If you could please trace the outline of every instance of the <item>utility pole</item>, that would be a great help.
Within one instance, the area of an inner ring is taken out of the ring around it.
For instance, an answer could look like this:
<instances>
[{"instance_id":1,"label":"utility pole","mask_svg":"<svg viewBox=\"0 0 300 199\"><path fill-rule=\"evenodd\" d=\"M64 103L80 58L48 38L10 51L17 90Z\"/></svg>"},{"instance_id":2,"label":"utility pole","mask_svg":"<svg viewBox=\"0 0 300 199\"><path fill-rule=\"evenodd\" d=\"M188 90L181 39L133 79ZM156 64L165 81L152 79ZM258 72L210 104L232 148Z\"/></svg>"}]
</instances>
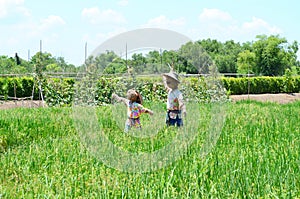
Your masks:
<instances>
[{"instance_id":1,"label":"utility pole","mask_svg":"<svg viewBox=\"0 0 300 199\"><path fill-rule=\"evenodd\" d=\"M248 73L247 71L248 75L247 73L248 77L248 99L249 101L250 88L250 84L249 75L250 77L249 70L249 63L248 65Z\"/></svg>"},{"instance_id":2,"label":"utility pole","mask_svg":"<svg viewBox=\"0 0 300 199\"><path fill-rule=\"evenodd\" d=\"M85 44L85 57L84 61L85 65L85 71L87 71L87 62L86 64L87 56L87 41Z\"/></svg>"},{"instance_id":3,"label":"utility pole","mask_svg":"<svg viewBox=\"0 0 300 199\"><path fill-rule=\"evenodd\" d=\"M42 101L42 105L44 108L44 100L42 90L41 79L43 78L42 75L42 63L43 65L42 60L42 40L40 40L40 51L38 64L37 68L38 66L37 74L38 72L37 76L38 74L38 81L39 93L39 97L41 97Z\"/></svg>"}]
</instances>

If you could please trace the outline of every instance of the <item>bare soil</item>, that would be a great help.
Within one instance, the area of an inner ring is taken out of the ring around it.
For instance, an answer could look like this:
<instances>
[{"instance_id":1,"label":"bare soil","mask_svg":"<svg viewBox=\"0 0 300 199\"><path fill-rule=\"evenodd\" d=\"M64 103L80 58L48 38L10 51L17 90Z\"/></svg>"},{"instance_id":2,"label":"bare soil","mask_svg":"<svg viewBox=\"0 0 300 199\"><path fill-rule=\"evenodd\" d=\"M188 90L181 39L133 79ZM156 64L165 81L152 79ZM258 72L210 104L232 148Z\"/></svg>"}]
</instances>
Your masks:
<instances>
[{"instance_id":1,"label":"bare soil","mask_svg":"<svg viewBox=\"0 0 300 199\"><path fill-rule=\"evenodd\" d=\"M284 104L300 100L300 93L296 93L290 94L281 93L279 94L262 94L238 95L232 95L229 97L233 100L231 101L248 100L254 100L264 102L273 102L281 104Z\"/></svg>"},{"instance_id":2,"label":"bare soil","mask_svg":"<svg viewBox=\"0 0 300 199\"><path fill-rule=\"evenodd\" d=\"M22 107L30 108L45 107L46 107L46 103L42 101L36 100L19 100L5 101L1 100L0 103L0 109L6 109Z\"/></svg>"}]
</instances>

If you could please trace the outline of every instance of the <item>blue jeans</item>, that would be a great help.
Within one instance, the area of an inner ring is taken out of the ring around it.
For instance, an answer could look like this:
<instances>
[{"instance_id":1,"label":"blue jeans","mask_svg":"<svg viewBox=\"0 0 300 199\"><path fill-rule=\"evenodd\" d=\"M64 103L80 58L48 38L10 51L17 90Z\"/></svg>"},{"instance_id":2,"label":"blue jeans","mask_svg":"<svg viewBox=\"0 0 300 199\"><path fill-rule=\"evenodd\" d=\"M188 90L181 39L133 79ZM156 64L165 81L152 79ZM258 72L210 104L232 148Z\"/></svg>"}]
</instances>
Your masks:
<instances>
[{"instance_id":1,"label":"blue jeans","mask_svg":"<svg viewBox=\"0 0 300 199\"><path fill-rule=\"evenodd\" d=\"M166 122L167 126L174 126L176 125L178 127L183 126L183 123L181 115L181 111L179 110L168 110L167 113L166 118Z\"/></svg>"}]
</instances>

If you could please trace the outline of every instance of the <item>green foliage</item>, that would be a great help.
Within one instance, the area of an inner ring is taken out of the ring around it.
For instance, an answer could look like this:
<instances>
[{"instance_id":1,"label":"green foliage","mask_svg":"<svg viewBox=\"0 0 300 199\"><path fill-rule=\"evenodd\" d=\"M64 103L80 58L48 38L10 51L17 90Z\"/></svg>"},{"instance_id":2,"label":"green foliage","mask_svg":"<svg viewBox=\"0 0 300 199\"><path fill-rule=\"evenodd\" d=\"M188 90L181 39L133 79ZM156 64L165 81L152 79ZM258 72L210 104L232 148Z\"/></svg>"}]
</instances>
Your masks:
<instances>
[{"instance_id":1,"label":"green foliage","mask_svg":"<svg viewBox=\"0 0 300 199\"><path fill-rule=\"evenodd\" d=\"M280 76L284 74L286 68L290 68L296 64L296 54L298 49L296 41L290 46L285 38L280 38L278 34L277 36L272 35L268 37L265 35L260 35L256 37L258 40L253 43L253 51L254 49L256 59L255 74L259 75L272 76Z\"/></svg>"},{"instance_id":2,"label":"green foliage","mask_svg":"<svg viewBox=\"0 0 300 199\"><path fill-rule=\"evenodd\" d=\"M97 82L96 87L96 96L95 100L96 100L98 105L105 104L110 104L111 102L111 97L114 92L116 92L117 85L118 79L110 78L105 78L101 77ZM118 90L122 90L123 89L119 87ZM124 84L123 85L124 87Z\"/></svg>"},{"instance_id":3,"label":"green foliage","mask_svg":"<svg viewBox=\"0 0 300 199\"><path fill-rule=\"evenodd\" d=\"M6 78L0 78L0 95L2 95L6 97L4 98L11 97L15 97L19 98L30 97L33 95L33 99L38 99L39 94L38 85L35 79L31 77L17 77L13 78L9 77L4 77Z\"/></svg>"},{"instance_id":4,"label":"green foliage","mask_svg":"<svg viewBox=\"0 0 300 199\"><path fill-rule=\"evenodd\" d=\"M34 87L34 78L29 77L25 77L21 79L22 89L23 87L22 91L23 90L22 96L24 96L28 97L32 95L33 92L34 96L38 92L37 85L35 89Z\"/></svg>"},{"instance_id":5,"label":"green foliage","mask_svg":"<svg viewBox=\"0 0 300 199\"><path fill-rule=\"evenodd\" d=\"M0 78L0 86L1 90L0 91L0 95L2 95L6 97L8 96L11 97L15 97L19 98L28 97L32 96L32 92L34 95L37 94L37 89L34 89L34 79L30 77L16 77L14 78L6 77L4 78Z\"/></svg>"},{"instance_id":6,"label":"green foliage","mask_svg":"<svg viewBox=\"0 0 300 199\"><path fill-rule=\"evenodd\" d=\"M65 110L61 108L43 109L38 108L34 109L24 109L20 109L8 110L2 110L0 113L0 156L2 151L3 153L10 148L19 147L25 145L29 145L34 142L41 139L52 138L66 134L70 132L71 126L67 127L65 126L66 122L71 124L70 118L63 116L69 115L70 110Z\"/></svg>"},{"instance_id":7,"label":"green foliage","mask_svg":"<svg viewBox=\"0 0 300 199\"><path fill-rule=\"evenodd\" d=\"M145 55L138 52L125 59L121 56L117 56L120 52L107 51L94 57L90 56L86 59L84 64L76 67L72 64L68 64L63 57L53 57L51 53L47 52L38 52L32 56L30 61L20 58L18 64L14 57L0 56L0 71L4 74L15 74L36 73L39 75L46 72L68 72L89 71L93 71L98 74L116 74L123 73L129 68L139 74L156 74L166 72L169 70L168 64L172 65L177 72L185 74L190 74L207 73L209 66L214 64L217 66L220 73L245 73L246 69L258 75L271 76L283 76L286 68L292 69L294 74L299 74L300 63L297 57L299 43L297 41L289 42L284 38L274 35L269 36L263 35L258 35L255 42L248 42L241 44L232 40L222 42L215 40L205 39L194 42L189 42L183 45L177 50L154 50L149 52Z\"/></svg>"},{"instance_id":8,"label":"green foliage","mask_svg":"<svg viewBox=\"0 0 300 199\"><path fill-rule=\"evenodd\" d=\"M45 98L46 103L50 106L68 106L72 105L74 93L74 83L75 83L74 79L69 79L71 78L66 79L62 79L52 78L53 79L49 79L44 83L46 84L43 89L45 90L44 96Z\"/></svg>"},{"instance_id":9,"label":"green foliage","mask_svg":"<svg viewBox=\"0 0 300 199\"><path fill-rule=\"evenodd\" d=\"M229 104L225 123L217 143L213 149L205 156L199 155L199 150L203 149L204 141L211 118L210 109L211 104L198 104L202 114L200 128L195 130L196 138L179 160L168 166L153 172L141 173L132 173L122 172L107 166L99 159L92 155L78 136L72 117L73 113L71 108L47 108L27 109L23 108L0 111L0 185L1 198L298 198L300 177L299 158L300 145L299 116L300 106L299 102L283 105L272 103L261 103L248 101ZM118 127L111 116L111 107L103 106L96 110L99 117L99 125L104 128L105 135L115 145L126 151L145 152L151 152L167 145L173 138L176 131L166 128L155 137L140 139L123 133ZM145 124L151 123L149 119Z\"/></svg>"},{"instance_id":10,"label":"green foliage","mask_svg":"<svg viewBox=\"0 0 300 199\"><path fill-rule=\"evenodd\" d=\"M222 48L220 53L216 56L216 58L215 62L218 67L219 72L222 73L236 73L237 71L237 62L238 54L243 50L240 44L238 43L236 43L232 40L228 41L227 41L223 44L223 48Z\"/></svg>"},{"instance_id":11,"label":"green foliage","mask_svg":"<svg viewBox=\"0 0 300 199\"><path fill-rule=\"evenodd\" d=\"M79 69L74 67L76 66L71 64L67 64L64 59L64 58L61 57L55 58L49 53L42 53L38 52L33 56L29 62L24 59L19 58L19 60L18 65L14 58L5 56L0 56L0 70L2 74L20 74L33 73L54 72L62 72L60 71L69 72L75 72Z\"/></svg>"},{"instance_id":12,"label":"green foliage","mask_svg":"<svg viewBox=\"0 0 300 199\"><path fill-rule=\"evenodd\" d=\"M15 78L9 78L8 81L8 96L17 97L23 96L22 95L23 91L22 82L21 84L21 79L17 77Z\"/></svg>"},{"instance_id":13,"label":"green foliage","mask_svg":"<svg viewBox=\"0 0 300 199\"><path fill-rule=\"evenodd\" d=\"M295 76L293 77L254 77L246 78L248 77L240 78L222 78L223 83L225 88L232 94L247 94L248 92L248 84L249 86L249 93L252 94L274 93L296 93L300 92L299 82L300 80L300 76Z\"/></svg>"},{"instance_id":14,"label":"green foliage","mask_svg":"<svg viewBox=\"0 0 300 199\"><path fill-rule=\"evenodd\" d=\"M284 86L283 90L287 93L293 93L293 92L295 88L294 79L292 77L292 71L290 69L286 69L285 71L284 80Z\"/></svg>"},{"instance_id":15,"label":"green foliage","mask_svg":"<svg viewBox=\"0 0 300 199\"><path fill-rule=\"evenodd\" d=\"M255 55L254 53L249 51L250 50L246 50L242 52L241 51L238 55L237 62L237 73L242 74L252 74L254 73L255 59Z\"/></svg>"},{"instance_id":16,"label":"green foliage","mask_svg":"<svg viewBox=\"0 0 300 199\"><path fill-rule=\"evenodd\" d=\"M127 69L125 65L121 63L111 63L104 69L103 73L106 74L122 74L127 71Z\"/></svg>"},{"instance_id":17,"label":"green foliage","mask_svg":"<svg viewBox=\"0 0 300 199\"><path fill-rule=\"evenodd\" d=\"M297 62L298 43L295 41L290 45L285 38L281 38L273 35L268 37L264 35L257 35L257 41L252 43L248 42L243 44L237 43L232 40L227 41L223 43L218 41L209 39L205 40L201 40L194 42L189 42L183 45L176 51L160 51L155 50L150 52L144 56L143 53L133 54L131 58L126 61L118 57L119 62L115 63L117 55L112 52L103 53L94 58L92 57L87 60L87 65L96 68L98 73L115 74L119 72L117 69L124 69L124 66L127 66L139 74L145 74L143 73L154 74L164 72L168 68L168 64L172 65L176 71L187 74L208 73L209 66L216 64L220 73L245 73L252 72L257 75L274 76L279 76L283 75L286 68L299 67L299 62Z\"/></svg>"},{"instance_id":18,"label":"green foliage","mask_svg":"<svg viewBox=\"0 0 300 199\"><path fill-rule=\"evenodd\" d=\"M12 69L18 65L16 64L14 59L10 57L10 58L6 56L0 56L0 69L1 73L5 73L3 74L8 73L6 74L11 73L12 73Z\"/></svg>"},{"instance_id":19,"label":"green foliage","mask_svg":"<svg viewBox=\"0 0 300 199\"><path fill-rule=\"evenodd\" d=\"M4 96L7 95L7 78L0 78L0 96Z\"/></svg>"},{"instance_id":20,"label":"green foliage","mask_svg":"<svg viewBox=\"0 0 300 199\"><path fill-rule=\"evenodd\" d=\"M179 70L190 74L208 74L209 72L209 67L213 62L211 58L207 52L202 47L198 42L188 42L188 43L184 45L180 48L179 53L180 57L185 61L184 64L186 68Z\"/></svg>"},{"instance_id":21,"label":"green foliage","mask_svg":"<svg viewBox=\"0 0 300 199\"><path fill-rule=\"evenodd\" d=\"M96 57L90 56L86 61L86 65L89 67L87 68L92 67L94 72L102 74L105 68L111 63L118 57L115 53L111 51L107 51L106 53L103 53Z\"/></svg>"},{"instance_id":22,"label":"green foliage","mask_svg":"<svg viewBox=\"0 0 300 199\"><path fill-rule=\"evenodd\" d=\"M71 78L62 79L54 78L45 79L41 82L42 90L45 100L49 106L71 106L74 100L80 103L92 105L102 105L111 103L111 97L112 93L116 93L121 96L125 97L127 90L133 88L138 90L146 101L153 101L162 102L166 100L167 93L160 76L152 77L135 76L113 77L114 76L107 77L103 76L99 77L95 76L92 77L88 76L81 80L75 80ZM245 77L235 78L191 77L183 78L179 88L183 93L186 100L191 101L205 102L218 101L224 101L228 94L247 94L249 89L249 94L276 93L296 93L300 92L300 76L290 76L287 71L287 75L283 77ZM32 91L34 99L41 99L39 95L39 83L37 79L26 77L22 78L18 77L16 78L0 78L0 95L14 97L15 95L20 98L32 96Z\"/></svg>"},{"instance_id":23,"label":"green foliage","mask_svg":"<svg viewBox=\"0 0 300 199\"><path fill-rule=\"evenodd\" d=\"M64 70L56 64L52 63L53 64L49 64L47 65L45 70L49 72L61 72Z\"/></svg>"}]
</instances>

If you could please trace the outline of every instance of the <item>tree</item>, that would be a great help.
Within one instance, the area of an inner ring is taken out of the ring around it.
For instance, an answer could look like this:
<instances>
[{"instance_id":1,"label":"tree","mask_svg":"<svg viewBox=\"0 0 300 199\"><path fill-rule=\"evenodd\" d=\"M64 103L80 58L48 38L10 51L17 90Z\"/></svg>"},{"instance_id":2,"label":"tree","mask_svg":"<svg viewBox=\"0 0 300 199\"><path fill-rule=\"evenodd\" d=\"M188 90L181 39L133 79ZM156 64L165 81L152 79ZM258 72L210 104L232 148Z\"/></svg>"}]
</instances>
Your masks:
<instances>
[{"instance_id":1,"label":"tree","mask_svg":"<svg viewBox=\"0 0 300 199\"><path fill-rule=\"evenodd\" d=\"M209 73L209 66L213 64L213 61L207 52L202 47L198 42L188 42L188 43L182 46L179 50L179 55L186 61L184 62L185 68L184 72L193 74L200 73Z\"/></svg>"},{"instance_id":2,"label":"tree","mask_svg":"<svg viewBox=\"0 0 300 199\"><path fill-rule=\"evenodd\" d=\"M49 72L63 72L63 70L60 66L55 63L51 64L50 64L46 66L46 71Z\"/></svg>"},{"instance_id":3,"label":"tree","mask_svg":"<svg viewBox=\"0 0 300 199\"><path fill-rule=\"evenodd\" d=\"M220 54L223 48L223 44L220 42L214 39L213 40L209 39L200 40L196 42L199 43L204 50L213 58L211 59L215 59L216 55Z\"/></svg>"},{"instance_id":4,"label":"tree","mask_svg":"<svg viewBox=\"0 0 300 199\"><path fill-rule=\"evenodd\" d=\"M248 51L250 50L246 50L242 52L241 51L238 55L237 62L237 72L240 74L244 74L253 73L253 69L255 65L255 53L253 52Z\"/></svg>"},{"instance_id":5,"label":"tree","mask_svg":"<svg viewBox=\"0 0 300 199\"><path fill-rule=\"evenodd\" d=\"M69 70L69 66L66 62L63 57L58 57L55 59L57 66L59 66L61 69L61 71L66 72L72 72Z\"/></svg>"},{"instance_id":6,"label":"tree","mask_svg":"<svg viewBox=\"0 0 300 199\"><path fill-rule=\"evenodd\" d=\"M10 73L12 72L12 68L16 66L16 64L13 58L9 58L6 56L0 56L0 69L1 73L6 74L6 73Z\"/></svg>"},{"instance_id":7,"label":"tree","mask_svg":"<svg viewBox=\"0 0 300 199\"><path fill-rule=\"evenodd\" d=\"M10 72L14 74L23 74L27 72L26 68L20 65L17 65L13 67Z\"/></svg>"},{"instance_id":8,"label":"tree","mask_svg":"<svg viewBox=\"0 0 300 199\"><path fill-rule=\"evenodd\" d=\"M290 68L294 65L296 65L296 54L298 49L297 42L294 42L291 46L285 38L280 38L277 34L276 36L272 35L268 37L265 35L259 35L255 38L259 39L253 43L253 47L256 59L256 66L254 72L259 75L274 76L280 76L284 74L285 69Z\"/></svg>"},{"instance_id":9,"label":"tree","mask_svg":"<svg viewBox=\"0 0 300 199\"><path fill-rule=\"evenodd\" d=\"M214 62L218 68L219 72L224 73L236 73L237 69L237 57L239 53L243 50L243 46L242 46L238 43L236 43L232 40L227 41L224 43L222 43L216 40L206 39L208 40L204 40L198 41L198 42L208 54Z\"/></svg>"},{"instance_id":10,"label":"tree","mask_svg":"<svg viewBox=\"0 0 300 199\"><path fill-rule=\"evenodd\" d=\"M16 64L19 65L21 64L21 61L17 53L15 53Z\"/></svg>"},{"instance_id":11,"label":"tree","mask_svg":"<svg viewBox=\"0 0 300 199\"><path fill-rule=\"evenodd\" d=\"M108 66L104 69L103 73L108 74L122 74L126 72L127 70L126 64L124 60L119 57L116 57L112 62L108 64Z\"/></svg>"},{"instance_id":12,"label":"tree","mask_svg":"<svg viewBox=\"0 0 300 199\"><path fill-rule=\"evenodd\" d=\"M107 66L117 57L119 57L112 51L106 51L106 53L103 53L96 57L95 58L92 62L91 64L95 65L97 73L102 73Z\"/></svg>"},{"instance_id":13,"label":"tree","mask_svg":"<svg viewBox=\"0 0 300 199\"><path fill-rule=\"evenodd\" d=\"M178 73L185 72L185 68L183 64L184 60L182 57L181 58L178 52L174 50L172 50L168 51L166 50L162 52L161 56L161 60L162 61L158 62L157 67L160 69L157 71L164 72L168 72L170 71L169 64L172 65L173 65L175 71L180 72Z\"/></svg>"},{"instance_id":14,"label":"tree","mask_svg":"<svg viewBox=\"0 0 300 199\"><path fill-rule=\"evenodd\" d=\"M219 54L216 56L215 61L220 73L236 73L237 71L237 59L238 55L242 50L242 46L238 43L236 43L232 40L228 40L230 41L226 41L223 45L223 48L221 49Z\"/></svg>"},{"instance_id":15,"label":"tree","mask_svg":"<svg viewBox=\"0 0 300 199\"><path fill-rule=\"evenodd\" d=\"M45 52L46 53L38 52L31 58L31 63L35 68L35 72L39 74L40 74L44 71L46 71L46 66L51 64L55 64L56 62L55 58L49 53Z\"/></svg>"},{"instance_id":16,"label":"tree","mask_svg":"<svg viewBox=\"0 0 300 199\"><path fill-rule=\"evenodd\" d=\"M140 74L144 72L146 65L146 59L143 55L142 53L137 54L135 53L134 53L131 58L132 58L130 63L130 67L132 67L135 72L135 73L139 73Z\"/></svg>"},{"instance_id":17,"label":"tree","mask_svg":"<svg viewBox=\"0 0 300 199\"><path fill-rule=\"evenodd\" d=\"M159 73L160 70L159 63L161 64L162 60L162 53L161 55L158 51L154 50L156 51L150 51L146 56L145 62L146 64L146 71L149 73Z\"/></svg>"}]
</instances>

